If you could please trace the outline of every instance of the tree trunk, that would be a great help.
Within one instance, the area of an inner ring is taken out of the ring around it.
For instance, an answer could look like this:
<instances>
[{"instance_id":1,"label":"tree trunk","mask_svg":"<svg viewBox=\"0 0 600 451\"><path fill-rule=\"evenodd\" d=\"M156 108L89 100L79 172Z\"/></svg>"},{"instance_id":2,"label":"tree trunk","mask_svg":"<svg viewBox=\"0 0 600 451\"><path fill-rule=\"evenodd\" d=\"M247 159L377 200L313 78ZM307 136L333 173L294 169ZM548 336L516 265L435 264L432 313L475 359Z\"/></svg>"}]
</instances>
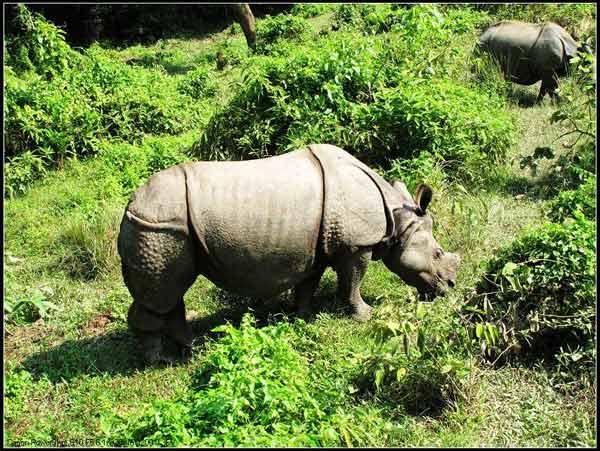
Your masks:
<instances>
[{"instance_id":1,"label":"tree trunk","mask_svg":"<svg viewBox=\"0 0 600 451\"><path fill-rule=\"evenodd\" d=\"M249 48L254 49L256 41L255 20L252 12L249 5L246 3L231 5L237 20L240 24L242 28L246 38L247 42Z\"/></svg>"}]
</instances>

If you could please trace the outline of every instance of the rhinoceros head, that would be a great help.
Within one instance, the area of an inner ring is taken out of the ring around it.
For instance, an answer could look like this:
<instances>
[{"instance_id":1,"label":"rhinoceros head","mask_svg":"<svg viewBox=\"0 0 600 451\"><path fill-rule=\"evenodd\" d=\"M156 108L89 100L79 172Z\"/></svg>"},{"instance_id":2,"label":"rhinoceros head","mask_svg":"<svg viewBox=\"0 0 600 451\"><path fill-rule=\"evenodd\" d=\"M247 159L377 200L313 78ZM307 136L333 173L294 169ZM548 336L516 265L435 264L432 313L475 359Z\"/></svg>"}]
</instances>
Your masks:
<instances>
[{"instance_id":1,"label":"rhinoceros head","mask_svg":"<svg viewBox=\"0 0 600 451\"><path fill-rule=\"evenodd\" d=\"M433 196L432 189L427 185L421 184L417 187L414 202L403 182L396 182L392 185L402 193L407 201L402 208L394 210L396 229L394 243L389 250L383 257L384 264L404 281L418 290L422 298L431 299L445 294L447 290L455 285L457 272L460 261L460 257L456 254L444 252L432 234L433 220L426 210Z\"/></svg>"}]
</instances>

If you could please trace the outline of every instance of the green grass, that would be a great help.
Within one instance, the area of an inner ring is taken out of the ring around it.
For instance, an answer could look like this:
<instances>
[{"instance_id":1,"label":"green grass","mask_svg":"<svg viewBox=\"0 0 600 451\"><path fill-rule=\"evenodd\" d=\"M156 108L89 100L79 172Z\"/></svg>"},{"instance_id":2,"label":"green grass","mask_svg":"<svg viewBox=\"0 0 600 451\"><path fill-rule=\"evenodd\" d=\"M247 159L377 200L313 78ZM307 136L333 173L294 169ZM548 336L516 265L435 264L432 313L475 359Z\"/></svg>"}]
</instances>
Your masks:
<instances>
[{"instance_id":1,"label":"green grass","mask_svg":"<svg viewBox=\"0 0 600 451\"><path fill-rule=\"evenodd\" d=\"M135 421L159 402L175 407L194 391L194 377L223 343L222 334L210 330L229 321L238 329L244 312L251 310L257 320L256 330L249 330L251 338L289 323L298 330L284 352L297 357L308 381L303 400L312 397L328 414L321 423L330 425L333 432L314 426L315 416L302 421L290 414L304 434L315 434L332 446L415 447L497 447L520 446L542 447L595 446L595 388L590 386L567 390L555 384L550 373L540 365L512 364L497 368L479 359L478 349L464 345L444 329L458 323L460 308L484 272L483 263L526 228L544 221L547 200L543 193L544 173L550 162L543 164L537 177L519 166L521 158L532 154L536 147L550 146L561 152L559 137L567 128L548 122L555 107L547 100L538 105L529 105L540 86L512 87L505 108L517 123L517 140L496 168L481 168L481 178L469 181L451 179L434 166L425 176L435 189L430 209L435 218L435 236L444 248L460 253L463 261L455 290L433 304L417 304L415 292L377 261L370 265L361 290L364 299L375 308L372 321L363 325L350 320L347 307L335 297L336 277L331 269L325 273L315 297L319 312L304 325L294 322L289 292L265 304L226 293L200 277L184 298L196 337L192 360L181 365L148 367L142 363L134 338L127 329L126 316L131 298L123 282L114 244L120 218L131 192L157 170L188 158L186 150L198 137L200 128L178 136L146 136L138 145L106 140L98 156L81 161L71 160L32 185L24 195L5 201L5 247L4 262L5 302L38 297L57 306L43 314L33 309L32 317L5 321L5 386L4 445L23 443L38 446L46 441L66 443L85 439L104 446L114 443L115 431L127 424L127 434L142 424ZM359 382L364 361L380 346L373 334L376 326L405 319L423 329L433 350L436 337L442 337L441 351L406 368L411 376L427 378L446 354L459 356L467 372L457 386L461 393L438 409L421 414ZM109 50L110 57L132 65L164 67L166 80L175 85L190 71L201 66L213 71L219 85L212 104L203 115L204 126L217 105L224 105L232 95L246 57L240 27L233 33L228 29L204 39L168 39L152 45ZM291 433L257 433L251 423L233 431L250 445L310 445L314 442ZM329 28L332 11L308 19L315 31ZM473 81L456 66L449 67L449 76L465 87ZM232 63L218 72L213 57L221 48ZM471 42L463 35L456 44L463 62Z\"/></svg>"}]
</instances>

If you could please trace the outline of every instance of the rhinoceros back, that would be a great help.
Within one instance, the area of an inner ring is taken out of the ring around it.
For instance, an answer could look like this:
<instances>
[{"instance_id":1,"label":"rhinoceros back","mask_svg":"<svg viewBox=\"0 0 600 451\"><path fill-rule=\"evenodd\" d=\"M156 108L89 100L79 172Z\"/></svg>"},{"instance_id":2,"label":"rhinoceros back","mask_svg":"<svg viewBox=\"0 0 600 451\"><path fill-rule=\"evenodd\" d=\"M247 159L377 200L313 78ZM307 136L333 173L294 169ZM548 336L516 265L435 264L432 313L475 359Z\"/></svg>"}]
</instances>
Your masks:
<instances>
[{"instance_id":1,"label":"rhinoceros back","mask_svg":"<svg viewBox=\"0 0 600 451\"><path fill-rule=\"evenodd\" d=\"M322 173L318 163L308 150L302 150L267 159L229 162L201 162L182 165L187 180L189 217L201 251L207 258L209 265L204 269L210 279L217 284L234 292L250 296L272 296L291 287L306 277L313 267L317 250L323 203Z\"/></svg>"}]
</instances>

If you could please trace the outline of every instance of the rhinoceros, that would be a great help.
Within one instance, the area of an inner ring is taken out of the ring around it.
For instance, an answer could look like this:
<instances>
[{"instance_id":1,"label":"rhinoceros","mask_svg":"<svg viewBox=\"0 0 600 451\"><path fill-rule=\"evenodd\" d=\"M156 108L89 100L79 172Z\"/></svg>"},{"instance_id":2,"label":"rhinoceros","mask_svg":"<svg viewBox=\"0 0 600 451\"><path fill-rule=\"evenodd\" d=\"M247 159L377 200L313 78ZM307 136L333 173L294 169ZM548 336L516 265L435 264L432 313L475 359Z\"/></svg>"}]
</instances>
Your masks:
<instances>
[{"instance_id":1,"label":"rhinoceros","mask_svg":"<svg viewBox=\"0 0 600 451\"><path fill-rule=\"evenodd\" d=\"M557 24L550 22L542 24L535 24L517 21L504 21L488 27L480 36L476 46L477 52L485 51L494 56L506 78L518 84L525 85L531 85L541 80L542 82L538 97L538 102L548 93L552 99L556 94L555 90L558 86L558 76L566 75L570 61L578 51L589 51L584 46L580 47L567 31Z\"/></svg>"},{"instance_id":2,"label":"rhinoceros","mask_svg":"<svg viewBox=\"0 0 600 451\"><path fill-rule=\"evenodd\" d=\"M338 274L338 296L350 304L356 321L367 321L372 309L361 297L360 286L370 259L382 260L387 267L426 298L444 295L455 282L460 259L458 255L444 252L432 235L432 219L426 210L433 194L429 186L420 183L413 199L403 182L395 181L392 186L362 162L334 145L317 144L277 156L247 161L204 161L184 163L158 172L136 191L125 210L118 239L124 281L134 299L128 314L129 327L140 340L145 358L152 362L170 360L163 351L163 337L174 341L181 352L188 355L193 337L185 316L183 296L199 275L203 275L220 288L245 296L266 300L293 287L299 313L305 315L311 311L311 298L325 269L331 266Z\"/></svg>"}]
</instances>

